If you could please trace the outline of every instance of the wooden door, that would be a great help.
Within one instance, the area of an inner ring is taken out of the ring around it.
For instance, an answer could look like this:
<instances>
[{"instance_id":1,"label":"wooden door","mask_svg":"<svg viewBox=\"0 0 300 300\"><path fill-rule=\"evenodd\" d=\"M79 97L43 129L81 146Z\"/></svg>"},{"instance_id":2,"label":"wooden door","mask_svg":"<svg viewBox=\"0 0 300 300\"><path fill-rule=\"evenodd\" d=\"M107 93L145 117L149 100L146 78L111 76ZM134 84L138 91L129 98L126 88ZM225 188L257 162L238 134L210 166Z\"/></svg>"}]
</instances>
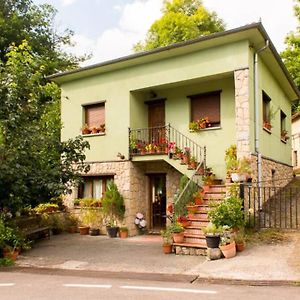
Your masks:
<instances>
[{"instance_id":1,"label":"wooden door","mask_svg":"<svg viewBox=\"0 0 300 300\"><path fill-rule=\"evenodd\" d=\"M160 144L163 139L165 139L165 129L163 128L155 128L157 127L161 127L165 126L165 102L163 101L154 101L156 102L152 102L148 103L148 126L150 129L149 133L150 143Z\"/></svg>"}]
</instances>

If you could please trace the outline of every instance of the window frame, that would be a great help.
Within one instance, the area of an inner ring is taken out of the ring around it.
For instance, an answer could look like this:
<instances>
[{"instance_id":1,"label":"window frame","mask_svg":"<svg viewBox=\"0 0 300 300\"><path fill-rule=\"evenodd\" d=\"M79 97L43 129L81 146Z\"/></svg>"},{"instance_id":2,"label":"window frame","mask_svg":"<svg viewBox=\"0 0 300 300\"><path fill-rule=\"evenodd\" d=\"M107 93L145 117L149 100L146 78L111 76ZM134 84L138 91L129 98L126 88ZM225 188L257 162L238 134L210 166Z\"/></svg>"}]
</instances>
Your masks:
<instances>
[{"instance_id":1,"label":"window frame","mask_svg":"<svg viewBox=\"0 0 300 300\"><path fill-rule=\"evenodd\" d=\"M268 130L266 131L271 132L271 128L272 128L270 117L271 103L271 99L268 94L264 91L262 91L262 115L263 129Z\"/></svg>"},{"instance_id":2,"label":"window frame","mask_svg":"<svg viewBox=\"0 0 300 300\"><path fill-rule=\"evenodd\" d=\"M186 96L190 99L190 122L198 121L202 118L208 117L209 122L208 127L202 129L200 130L205 130L211 128L220 128L221 126L221 94L222 90L217 90L213 91ZM214 99L210 101L214 101L217 103L217 107L213 107L214 104L210 103L211 105L207 104L204 108L208 110L200 115L201 109L199 109L200 104L198 103L206 100L210 98ZM217 116L217 121L214 121L212 123L209 119L209 115L214 115L214 117ZM199 114L198 118L194 115L196 115Z\"/></svg>"},{"instance_id":3,"label":"window frame","mask_svg":"<svg viewBox=\"0 0 300 300\"><path fill-rule=\"evenodd\" d=\"M101 193L102 194L100 200L102 198L106 191L107 185L110 180L114 180L114 175L98 175L96 176L82 176L82 183L81 181L78 187L77 197L78 199L89 198L100 199L98 198L94 197L97 196L94 194L95 188L94 190L95 181L97 181L102 180ZM85 185L87 181L91 182L89 194L92 196L86 196L85 198Z\"/></svg>"},{"instance_id":4,"label":"window frame","mask_svg":"<svg viewBox=\"0 0 300 300\"><path fill-rule=\"evenodd\" d=\"M104 135L106 130L106 101L101 101L97 102L89 103L82 105L82 125L83 123L82 130L82 134L85 135L91 135L89 134L96 135ZM100 115L103 115L103 122L101 119L98 123L91 121L88 120L88 113L89 109L91 109L97 107L97 106L101 108L101 111L103 108L103 112L100 112Z\"/></svg>"}]
</instances>

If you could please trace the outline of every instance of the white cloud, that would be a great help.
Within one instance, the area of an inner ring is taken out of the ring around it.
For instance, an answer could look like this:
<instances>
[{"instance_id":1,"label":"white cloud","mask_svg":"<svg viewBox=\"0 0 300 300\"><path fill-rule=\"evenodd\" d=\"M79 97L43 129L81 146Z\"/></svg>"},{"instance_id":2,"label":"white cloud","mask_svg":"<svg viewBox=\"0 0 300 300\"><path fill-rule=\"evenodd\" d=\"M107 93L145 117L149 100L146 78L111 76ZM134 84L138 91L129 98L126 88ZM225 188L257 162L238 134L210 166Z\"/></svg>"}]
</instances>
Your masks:
<instances>
[{"instance_id":1,"label":"white cloud","mask_svg":"<svg viewBox=\"0 0 300 300\"><path fill-rule=\"evenodd\" d=\"M121 15L119 23L117 27L106 30L99 35L95 41L82 36L77 35L73 38L76 43L76 53L79 54L77 49L80 49L81 55L84 51L93 53L93 58L87 61L82 65L88 65L115 58L131 54L132 52L133 45L139 41L144 39L149 28L153 22L161 16L162 0L136 0L131 3L121 6L114 7L114 9L121 11Z\"/></svg>"},{"instance_id":2,"label":"white cloud","mask_svg":"<svg viewBox=\"0 0 300 300\"><path fill-rule=\"evenodd\" d=\"M61 5L65 7L66 6L67 6L71 5L77 1L78 0L61 0Z\"/></svg>"}]
</instances>

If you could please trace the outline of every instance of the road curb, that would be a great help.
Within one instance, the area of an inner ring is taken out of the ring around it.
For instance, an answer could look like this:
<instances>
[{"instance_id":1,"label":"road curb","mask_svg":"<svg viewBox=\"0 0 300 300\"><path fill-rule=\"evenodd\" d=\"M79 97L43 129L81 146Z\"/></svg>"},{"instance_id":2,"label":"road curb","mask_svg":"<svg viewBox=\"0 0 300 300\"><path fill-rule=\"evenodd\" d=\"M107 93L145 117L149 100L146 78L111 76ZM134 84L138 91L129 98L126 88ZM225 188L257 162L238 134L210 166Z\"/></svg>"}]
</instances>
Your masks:
<instances>
[{"instance_id":1,"label":"road curb","mask_svg":"<svg viewBox=\"0 0 300 300\"><path fill-rule=\"evenodd\" d=\"M114 271L90 270L75 270L54 268L38 267L34 267L30 266L26 267L22 266L14 266L0 269L1 272L5 271L9 272L42 274L49 275L72 276L76 276L98 278L115 278L122 279L145 280L153 281L176 282L182 282L196 284L217 284L234 285L257 286L300 286L300 280L254 280L236 279L226 278L204 277L196 275L182 274L153 273L141 272L126 272L122 271L118 272Z\"/></svg>"}]
</instances>

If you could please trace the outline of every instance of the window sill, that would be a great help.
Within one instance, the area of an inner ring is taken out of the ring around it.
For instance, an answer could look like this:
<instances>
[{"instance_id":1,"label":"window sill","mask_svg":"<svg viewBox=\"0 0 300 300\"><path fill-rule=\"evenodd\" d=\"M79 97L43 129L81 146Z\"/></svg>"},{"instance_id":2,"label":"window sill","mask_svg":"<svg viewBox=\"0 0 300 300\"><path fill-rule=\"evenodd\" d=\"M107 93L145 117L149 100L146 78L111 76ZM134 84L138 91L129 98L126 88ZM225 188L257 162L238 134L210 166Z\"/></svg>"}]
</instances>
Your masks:
<instances>
[{"instance_id":1,"label":"window sill","mask_svg":"<svg viewBox=\"0 0 300 300\"><path fill-rule=\"evenodd\" d=\"M273 133L271 131L271 130L265 127L263 127L263 130L267 132L269 134Z\"/></svg>"},{"instance_id":2,"label":"window sill","mask_svg":"<svg viewBox=\"0 0 300 300\"><path fill-rule=\"evenodd\" d=\"M92 134L94 133L86 134L82 134L82 137L90 137L99 136L103 136L107 134L104 132L100 132L102 133L98 133Z\"/></svg>"},{"instance_id":3,"label":"window sill","mask_svg":"<svg viewBox=\"0 0 300 300\"><path fill-rule=\"evenodd\" d=\"M222 129L220 126L215 126L217 127L210 127L198 130L197 131L189 129L190 134L191 133L195 133L205 131L217 130Z\"/></svg>"}]
</instances>

